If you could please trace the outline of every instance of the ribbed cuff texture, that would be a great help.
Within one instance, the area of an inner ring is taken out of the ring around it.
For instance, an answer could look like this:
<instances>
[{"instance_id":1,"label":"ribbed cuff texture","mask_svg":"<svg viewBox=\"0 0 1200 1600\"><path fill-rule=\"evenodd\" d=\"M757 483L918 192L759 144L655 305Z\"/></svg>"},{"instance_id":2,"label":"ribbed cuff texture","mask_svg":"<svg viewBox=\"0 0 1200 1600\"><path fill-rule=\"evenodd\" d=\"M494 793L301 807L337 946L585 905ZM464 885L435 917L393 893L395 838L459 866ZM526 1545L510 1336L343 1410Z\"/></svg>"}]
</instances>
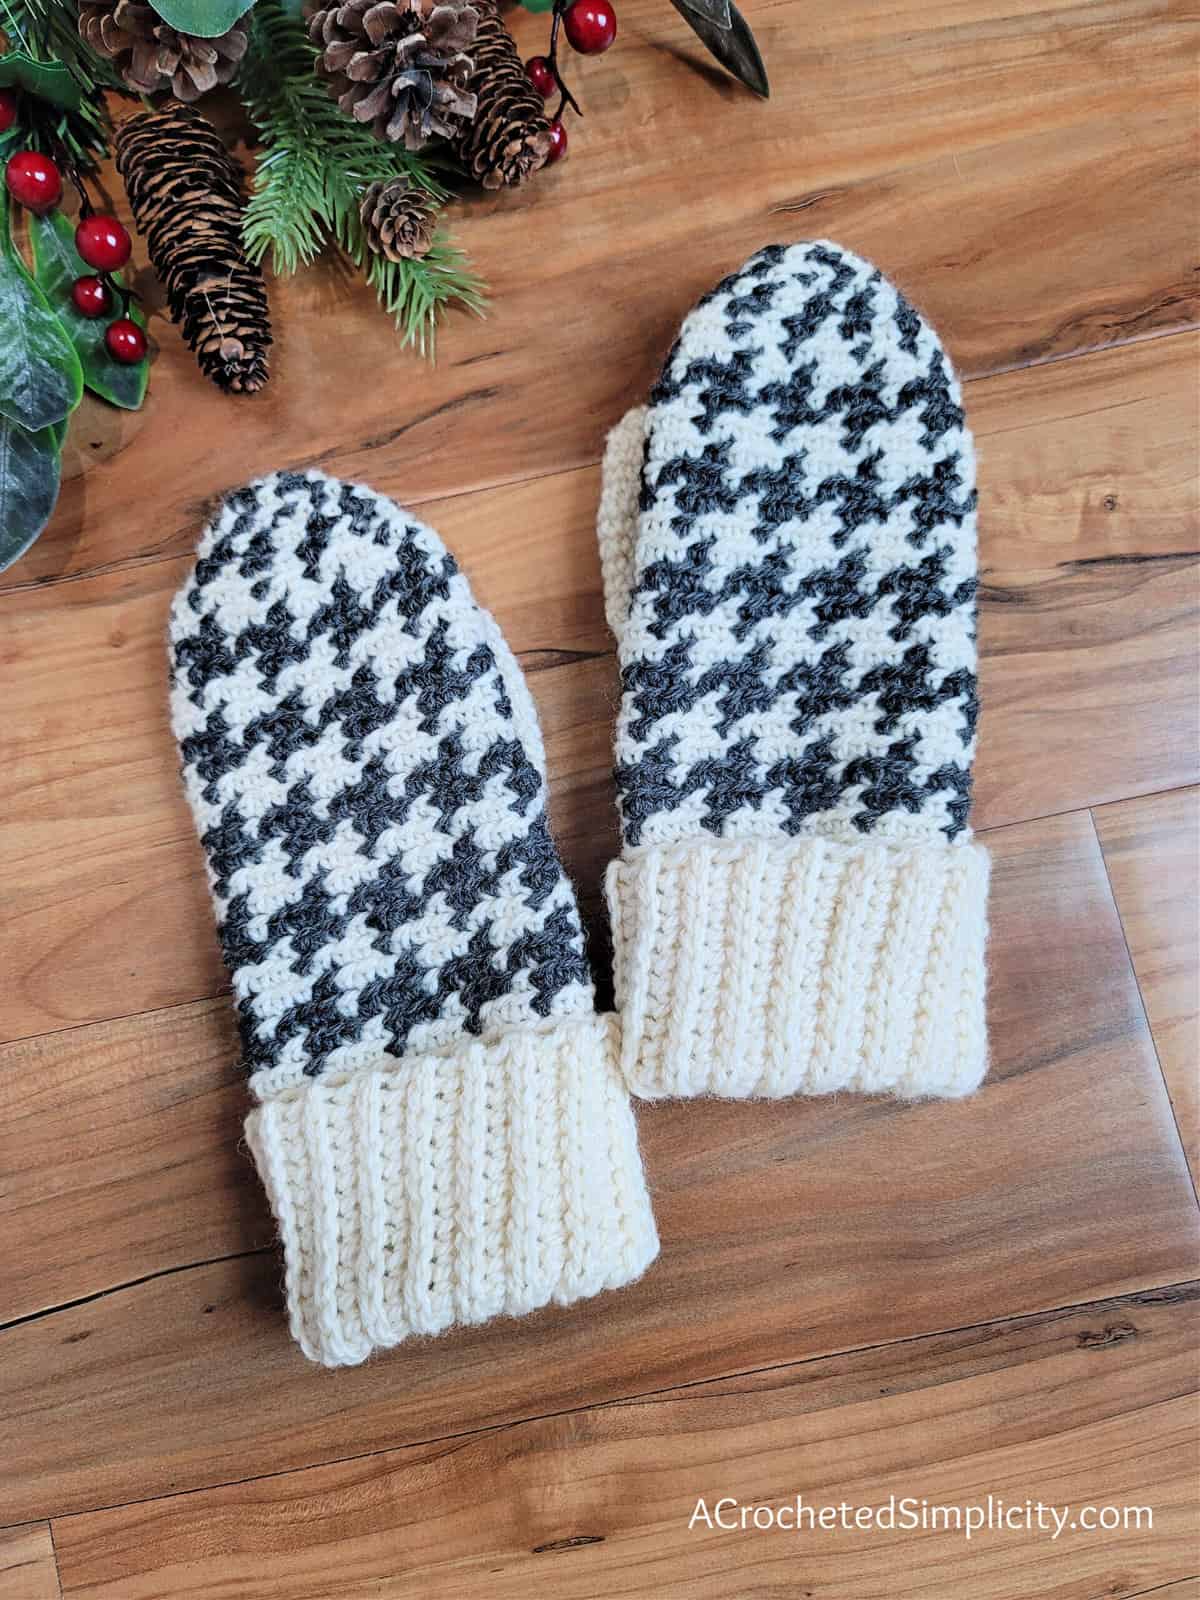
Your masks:
<instances>
[{"instance_id":1,"label":"ribbed cuff texture","mask_svg":"<svg viewBox=\"0 0 1200 1600\"><path fill-rule=\"evenodd\" d=\"M574 1301L637 1279L657 1254L658 1242L638 1150L633 1114L617 1068L614 1018L592 1017L514 1031L490 1040L465 1039L456 1052L391 1060L332 1082L319 1078L265 1099L247 1118L246 1133L276 1217L284 1245L289 1316L293 1335L309 1359L331 1366L359 1363L374 1349L448 1328Z\"/></svg>"},{"instance_id":2,"label":"ribbed cuff texture","mask_svg":"<svg viewBox=\"0 0 1200 1600\"><path fill-rule=\"evenodd\" d=\"M977 844L850 842L814 837L795 840L690 841L637 850L611 864L606 884L614 939L616 998L622 1022L622 1067L631 1091L644 1098L709 1095L742 1099L853 1090L910 1098L965 1095L977 1087L986 1072L985 971L987 852Z\"/></svg>"}]
</instances>

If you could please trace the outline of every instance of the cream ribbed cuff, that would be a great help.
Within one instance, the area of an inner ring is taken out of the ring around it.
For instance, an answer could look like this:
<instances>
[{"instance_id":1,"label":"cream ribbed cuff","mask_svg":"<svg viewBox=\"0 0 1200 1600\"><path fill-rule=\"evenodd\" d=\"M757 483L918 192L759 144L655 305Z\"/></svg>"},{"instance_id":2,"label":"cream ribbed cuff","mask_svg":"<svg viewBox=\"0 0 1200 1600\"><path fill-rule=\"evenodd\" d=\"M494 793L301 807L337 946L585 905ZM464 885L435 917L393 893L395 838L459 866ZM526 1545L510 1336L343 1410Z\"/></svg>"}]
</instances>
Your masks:
<instances>
[{"instance_id":1,"label":"cream ribbed cuff","mask_svg":"<svg viewBox=\"0 0 1200 1600\"><path fill-rule=\"evenodd\" d=\"M610 864L606 885L614 940L616 995L622 1022L622 1067L632 1092L646 1098L709 1094L734 1098L816 1094L845 1089L910 1097L964 1095L977 1087L986 1072L984 944L989 860L983 848L973 843L900 845L809 837L797 840L689 841L638 850Z\"/></svg>"},{"instance_id":2,"label":"cream ribbed cuff","mask_svg":"<svg viewBox=\"0 0 1200 1600\"><path fill-rule=\"evenodd\" d=\"M614 1018L590 1016L482 1040L467 1039L452 1053L390 1061L332 1082L319 1078L263 1101L246 1120L247 1137L269 1196L284 1244L289 1317L293 1335L308 1358L332 1366L359 1363L375 1348L503 1314L518 1315L553 1302L562 1305L635 1280L657 1255L658 1242L638 1150L634 1117L617 1069Z\"/></svg>"}]
</instances>

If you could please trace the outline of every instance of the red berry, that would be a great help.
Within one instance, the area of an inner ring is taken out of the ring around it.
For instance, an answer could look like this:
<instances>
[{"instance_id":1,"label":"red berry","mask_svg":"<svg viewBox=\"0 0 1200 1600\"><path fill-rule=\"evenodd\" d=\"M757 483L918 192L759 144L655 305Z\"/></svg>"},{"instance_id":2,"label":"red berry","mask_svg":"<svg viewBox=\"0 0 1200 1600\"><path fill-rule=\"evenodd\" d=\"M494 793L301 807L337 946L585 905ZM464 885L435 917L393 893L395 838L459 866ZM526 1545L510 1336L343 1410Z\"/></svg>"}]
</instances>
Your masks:
<instances>
[{"instance_id":1,"label":"red berry","mask_svg":"<svg viewBox=\"0 0 1200 1600\"><path fill-rule=\"evenodd\" d=\"M9 159L6 169L6 185L10 194L18 203L35 212L45 212L54 207L62 197L62 180L60 172L53 160L37 151L27 149L17 152Z\"/></svg>"},{"instance_id":2,"label":"red berry","mask_svg":"<svg viewBox=\"0 0 1200 1600\"><path fill-rule=\"evenodd\" d=\"M616 14L609 0L571 0L564 14L563 23L568 40L575 50L584 54L598 54L607 50L614 42L617 32Z\"/></svg>"},{"instance_id":3,"label":"red berry","mask_svg":"<svg viewBox=\"0 0 1200 1600\"><path fill-rule=\"evenodd\" d=\"M534 56L525 63L526 76L544 100L549 99L558 90L553 71L547 58L543 56Z\"/></svg>"},{"instance_id":4,"label":"red berry","mask_svg":"<svg viewBox=\"0 0 1200 1600\"><path fill-rule=\"evenodd\" d=\"M131 318L123 317L110 324L105 333L105 344L111 357L122 364L135 364L146 356L147 342L143 331Z\"/></svg>"},{"instance_id":5,"label":"red berry","mask_svg":"<svg viewBox=\"0 0 1200 1600\"><path fill-rule=\"evenodd\" d=\"M71 292L73 304L82 315L89 318L96 318L108 313L112 305L112 293L107 283L99 276L81 276L73 283Z\"/></svg>"},{"instance_id":6,"label":"red berry","mask_svg":"<svg viewBox=\"0 0 1200 1600\"><path fill-rule=\"evenodd\" d=\"M11 88L2 88L0 92L0 134L7 132L15 122L17 114L17 96Z\"/></svg>"},{"instance_id":7,"label":"red berry","mask_svg":"<svg viewBox=\"0 0 1200 1600\"><path fill-rule=\"evenodd\" d=\"M550 147L547 159L547 165L554 164L566 154L568 143L567 131L561 119L556 118L549 123Z\"/></svg>"},{"instance_id":8,"label":"red berry","mask_svg":"<svg viewBox=\"0 0 1200 1600\"><path fill-rule=\"evenodd\" d=\"M115 217L105 214L93 214L82 218L75 229L75 245L78 253L85 263L99 272L114 272L124 266L129 259L131 251L130 234Z\"/></svg>"}]
</instances>

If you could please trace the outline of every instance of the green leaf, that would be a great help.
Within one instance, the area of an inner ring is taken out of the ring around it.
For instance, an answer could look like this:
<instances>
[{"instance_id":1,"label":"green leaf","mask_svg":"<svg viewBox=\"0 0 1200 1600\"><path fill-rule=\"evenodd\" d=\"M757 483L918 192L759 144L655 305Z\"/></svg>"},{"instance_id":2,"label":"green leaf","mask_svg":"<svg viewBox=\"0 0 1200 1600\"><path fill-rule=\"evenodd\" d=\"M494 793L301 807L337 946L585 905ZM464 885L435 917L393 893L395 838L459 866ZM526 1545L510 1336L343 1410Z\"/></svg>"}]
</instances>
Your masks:
<instances>
[{"instance_id":1,"label":"green leaf","mask_svg":"<svg viewBox=\"0 0 1200 1600\"><path fill-rule=\"evenodd\" d=\"M22 49L15 49L0 58L0 86L19 87L39 98L69 111L79 111L81 104L80 85L67 66L60 61L39 61Z\"/></svg>"},{"instance_id":2,"label":"green leaf","mask_svg":"<svg viewBox=\"0 0 1200 1600\"><path fill-rule=\"evenodd\" d=\"M533 13L544 13L550 11L553 6L554 0L521 0L521 3L525 9Z\"/></svg>"},{"instance_id":3,"label":"green leaf","mask_svg":"<svg viewBox=\"0 0 1200 1600\"><path fill-rule=\"evenodd\" d=\"M51 305L59 309L60 318L82 366L84 385L102 398L122 408L136 411L142 404L146 391L149 372L149 360L126 366L112 360L104 344L105 318L87 319L74 306L70 293L74 279L91 271L75 250L73 225L61 212L57 211L29 219L37 282ZM145 319L133 303L128 314L144 328Z\"/></svg>"},{"instance_id":4,"label":"green leaf","mask_svg":"<svg viewBox=\"0 0 1200 1600\"><path fill-rule=\"evenodd\" d=\"M35 433L67 416L77 406L82 395L83 379L81 364L66 329L20 260L9 235L5 208L0 209L0 415Z\"/></svg>"},{"instance_id":5,"label":"green leaf","mask_svg":"<svg viewBox=\"0 0 1200 1600\"><path fill-rule=\"evenodd\" d=\"M0 417L0 572L8 567L30 547L49 521L58 496L60 472L59 443L53 426L32 432Z\"/></svg>"},{"instance_id":6,"label":"green leaf","mask_svg":"<svg viewBox=\"0 0 1200 1600\"><path fill-rule=\"evenodd\" d=\"M215 37L226 33L241 16L251 8L255 0L153 0L153 8L163 20L178 31L202 37Z\"/></svg>"}]
</instances>

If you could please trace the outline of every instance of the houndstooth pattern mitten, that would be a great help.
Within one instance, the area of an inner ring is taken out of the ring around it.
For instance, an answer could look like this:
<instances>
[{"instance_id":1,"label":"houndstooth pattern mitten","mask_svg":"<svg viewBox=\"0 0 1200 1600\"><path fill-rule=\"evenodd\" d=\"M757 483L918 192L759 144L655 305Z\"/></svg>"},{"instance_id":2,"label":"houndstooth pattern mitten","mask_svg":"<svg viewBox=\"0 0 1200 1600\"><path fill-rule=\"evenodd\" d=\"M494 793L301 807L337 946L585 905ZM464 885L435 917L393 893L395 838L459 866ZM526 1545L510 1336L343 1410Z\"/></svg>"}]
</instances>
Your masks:
<instances>
[{"instance_id":1,"label":"houndstooth pattern mitten","mask_svg":"<svg viewBox=\"0 0 1200 1600\"><path fill-rule=\"evenodd\" d=\"M233 493L203 538L194 571L175 599L170 626L172 720L237 1003L245 1067L257 1102L246 1133L284 1239L290 1326L306 1356L333 1366L407 1337L577 1299L637 1278L658 1250L630 1106L619 1077L611 1019L597 1017L576 903L547 829L544 752L532 702L516 662L435 534L371 491L316 474L282 472Z\"/></svg>"},{"instance_id":2,"label":"houndstooth pattern mitten","mask_svg":"<svg viewBox=\"0 0 1200 1600\"><path fill-rule=\"evenodd\" d=\"M618 640L623 682L615 765L625 849L607 877L626 1079L638 1095L770 1096L852 1089L916 1096L969 1093L987 1069L984 1012L987 857L967 827L977 711L975 464L957 382L935 333L874 267L836 246L823 242L764 248L689 314L649 401L614 429L606 453L599 533L609 621Z\"/></svg>"}]
</instances>

